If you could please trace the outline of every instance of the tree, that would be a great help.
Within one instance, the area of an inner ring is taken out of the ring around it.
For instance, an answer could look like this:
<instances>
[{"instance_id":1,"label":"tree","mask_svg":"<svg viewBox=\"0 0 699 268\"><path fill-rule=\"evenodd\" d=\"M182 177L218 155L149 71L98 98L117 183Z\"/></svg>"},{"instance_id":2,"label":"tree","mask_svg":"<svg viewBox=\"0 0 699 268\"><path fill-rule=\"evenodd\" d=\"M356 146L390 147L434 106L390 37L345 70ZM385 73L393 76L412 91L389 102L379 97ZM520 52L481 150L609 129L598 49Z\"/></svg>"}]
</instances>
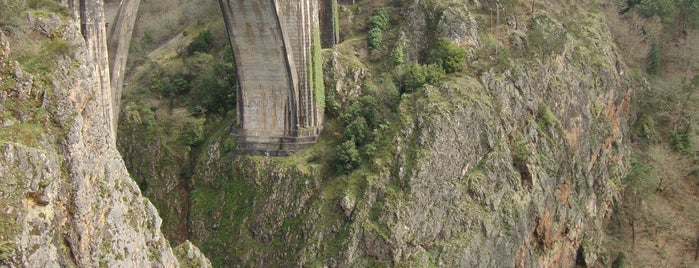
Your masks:
<instances>
[{"instance_id":1,"label":"tree","mask_svg":"<svg viewBox=\"0 0 699 268\"><path fill-rule=\"evenodd\" d=\"M378 47L382 44L383 40L384 32L388 27L390 22L390 18L388 10L382 8L375 11L368 21L369 28L367 34L367 42L369 47L373 49Z\"/></svg>"},{"instance_id":2,"label":"tree","mask_svg":"<svg viewBox=\"0 0 699 268\"><path fill-rule=\"evenodd\" d=\"M360 156L355 144L354 140L349 140L342 143L337 146L337 152L336 156L338 168L342 171L346 173L350 172L359 166L360 160Z\"/></svg>"}]
</instances>

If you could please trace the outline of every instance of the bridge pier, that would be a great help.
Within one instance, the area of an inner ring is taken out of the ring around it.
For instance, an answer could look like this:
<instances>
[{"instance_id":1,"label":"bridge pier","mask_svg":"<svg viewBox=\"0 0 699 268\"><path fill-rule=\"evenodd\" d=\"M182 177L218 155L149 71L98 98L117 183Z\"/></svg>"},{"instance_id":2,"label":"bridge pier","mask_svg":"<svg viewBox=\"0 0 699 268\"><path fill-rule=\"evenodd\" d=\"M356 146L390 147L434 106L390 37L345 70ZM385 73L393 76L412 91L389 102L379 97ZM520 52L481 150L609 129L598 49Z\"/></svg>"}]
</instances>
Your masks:
<instances>
[{"instance_id":1,"label":"bridge pier","mask_svg":"<svg viewBox=\"0 0 699 268\"><path fill-rule=\"evenodd\" d=\"M238 128L233 134L237 139L237 153L244 154L279 156L288 155L314 144L321 128L324 102L324 92L322 78L322 60L320 56L320 29L318 15L320 11L320 0L219 0L235 61L238 80Z\"/></svg>"}]
</instances>

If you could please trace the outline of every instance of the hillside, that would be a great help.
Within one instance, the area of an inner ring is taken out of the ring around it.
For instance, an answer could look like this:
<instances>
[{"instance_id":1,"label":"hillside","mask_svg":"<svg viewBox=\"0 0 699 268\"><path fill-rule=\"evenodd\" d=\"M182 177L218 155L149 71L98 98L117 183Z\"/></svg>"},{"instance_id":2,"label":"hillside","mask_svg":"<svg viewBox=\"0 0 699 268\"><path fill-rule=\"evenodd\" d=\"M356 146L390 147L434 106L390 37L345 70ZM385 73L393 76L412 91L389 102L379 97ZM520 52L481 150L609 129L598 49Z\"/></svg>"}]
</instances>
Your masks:
<instances>
[{"instance_id":1,"label":"hillside","mask_svg":"<svg viewBox=\"0 0 699 268\"><path fill-rule=\"evenodd\" d=\"M59 267L658 267L696 267L699 254L699 117L699 2L690 0L559 1L555 0L380 0L332 1L322 23L335 23L338 44L322 48L322 59L304 67L323 70L323 128L315 145L285 157L250 156L238 151L238 74L218 0L170 1L141 1L129 53L120 107L113 107L107 48L108 24L114 20L119 1L94 2L39 0L0 0L0 266ZM315 72L306 78L320 82ZM112 130L118 114L118 132Z\"/></svg>"},{"instance_id":2,"label":"hillside","mask_svg":"<svg viewBox=\"0 0 699 268\"><path fill-rule=\"evenodd\" d=\"M0 6L0 118L2 125L0 132L0 208L0 267L176 267L190 265L209 268L210 262L189 242L173 249L160 230L162 221L152 203L142 196L141 191L131 178L115 145L111 129L110 97L103 90L109 83L104 80L106 55L103 32L98 30L104 25L99 16L88 18L65 6L53 1L3 1ZM98 6L82 6L87 10L99 12ZM87 19L94 21L93 26L81 22Z\"/></svg>"},{"instance_id":3,"label":"hillside","mask_svg":"<svg viewBox=\"0 0 699 268\"><path fill-rule=\"evenodd\" d=\"M196 53L193 45L184 45L180 36L165 44L131 78L125 121L121 122L119 144L132 174L163 214L167 236L176 241L191 239L219 266L301 265L458 266L609 266L623 253L627 265L660 263L686 265L692 260L679 258L670 262L651 247L632 245L628 218L632 177L652 154L637 140L643 102L651 88L660 88L669 75L648 75L644 43L638 42L629 13L619 15L624 3L613 5L589 1L574 4L555 1L505 1L498 10L494 1L469 1L466 5L450 1L366 1L339 4L340 43L324 51L326 105L324 130L317 145L288 158L235 156L235 140L230 134L235 126L235 103L206 107L210 96L236 97L220 93L236 86L234 72L219 15L214 13L183 29L186 36L208 44ZM692 251L690 239L695 210L684 206L681 236L667 236L687 242L677 246L676 253ZM665 139L656 142L690 169L697 153L682 155ZM695 189L692 177L678 176L676 189ZM674 204L693 199L693 192L685 192ZM645 203L667 193L650 191ZM677 205L654 210L679 211ZM147 80L156 72L165 80ZM212 70L218 77L207 77Z\"/></svg>"}]
</instances>

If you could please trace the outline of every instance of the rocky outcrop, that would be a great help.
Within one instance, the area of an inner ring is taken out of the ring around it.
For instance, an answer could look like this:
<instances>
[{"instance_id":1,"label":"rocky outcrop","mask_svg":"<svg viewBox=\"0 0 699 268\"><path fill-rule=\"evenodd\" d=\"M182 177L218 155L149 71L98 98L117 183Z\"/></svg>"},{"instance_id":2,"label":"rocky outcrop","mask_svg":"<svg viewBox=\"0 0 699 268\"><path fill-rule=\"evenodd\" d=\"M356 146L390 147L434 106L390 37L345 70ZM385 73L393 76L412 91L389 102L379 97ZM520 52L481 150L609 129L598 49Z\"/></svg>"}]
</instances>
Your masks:
<instances>
[{"instance_id":1,"label":"rocky outcrop","mask_svg":"<svg viewBox=\"0 0 699 268\"><path fill-rule=\"evenodd\" d=\"M106 40L92 31L105 31L100 21L100 9L98 3L92 11L89 5L83 5L79 13L82 22L75 22L68 14L58 15L44 11L28 11L29 19L26 29L34 47L21 49L23 57L14 59L12 49L20 50L22 40L0 34L0 90L3 128L0 132L0 193L2 197L0 204L0 264L12 266L48 267L101 267L178 267L178 260L160 230L162 221L153 205L141 195L139 188L129 176L122 159L113 142L110 107L112 102L106 57Z\"/></svg>"},{"instance_id":2,"label":"rocky outcrop","mask_svg":"<svg viewBox=\"0 0 699 268\"><path fill-rule=\"evenodd\" d=\"M461 75L403 96L398 112L402 118L386 125L373 135L389 135L391 154L367 161L370 167L348 175L334 175L332 168L319 164L332 150L323 149L284 159L249 157L231 157L223 152L221 142L209 143L193 177L190 238L216 257L213 263L234 263L247 266L293 265L304 266L368 266L377 265L419 267L435 266L454 267L569 267L577 264L598 265L609 261L604 249L599 246L602 225L618 195L620 182L626 171L629 151L626 123L634 86L617 53L603 19L593 12L581 18L574 32L546 14L538 15L537 20L548 33L563 33L564 40L550 52L507 62L505 68L490 68L474 75ZM340 71L334 78L343 88L340 97L351 95L356 83L346 80L364 69L349 52L338 49L326 65ZM443 30L462 41L473 37L473 30L464 25ZM467 9L443 17L456 21L469 21ZM418 43L422 35L418 32L405 35L408 43ZM513 55L527 55L528 51L512 51ZM417 21L415 29L427 29Z\"/></svg>"}]
</instances>

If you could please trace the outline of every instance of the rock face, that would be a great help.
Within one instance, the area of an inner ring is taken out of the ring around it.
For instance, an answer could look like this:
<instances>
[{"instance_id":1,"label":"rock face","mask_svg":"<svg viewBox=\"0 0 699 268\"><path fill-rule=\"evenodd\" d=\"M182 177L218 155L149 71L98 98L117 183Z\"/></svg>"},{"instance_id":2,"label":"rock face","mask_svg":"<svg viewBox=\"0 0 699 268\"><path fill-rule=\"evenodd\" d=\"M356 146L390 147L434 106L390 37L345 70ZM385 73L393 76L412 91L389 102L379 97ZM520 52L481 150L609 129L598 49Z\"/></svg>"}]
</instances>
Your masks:
<instances>
[{"instance_id":1,"label":"rock face","mask_svg":"<svg viewBox=\"0 0 699 268\"><path fill-rule=\"evenodd\" d=\"M70 13L57 15L49 12L29 10L25 29L34 47L22 48L21 39L6 36L0 33L0 85L2 100L2 122L4 126L0 132L0 195L0 264L12 266L47 267L149 267L178 267L179 262L160 230L161 220L154 206L142 196L137 186L129 176L120 155L113 142L112 119L106 46L100 5L101 1L87 1L97 6L70 4L82 22L74 21ZM21 51L23 57L14 58L13 49ZM185 254L184 257L201 258L200 254Z\"/></svg>"},{"instance_id":2,"label":"rock face","mask_svg":"<svg viewBox=\"0 0 699 268\"><path fill-rule=\"evenodd\" d=\"M283 155L313 144L322 123L323 101L323 89L320 53L320 35L317 15L319 11L318 1L311 0L295 1L280 0L268 1L237 1L219 0L237 67L239 85L238 100L238 122L241 127L238 148L242 153L259 154Z\"/></svg>"},{"instance_id":3,"label":"rock face","mask_svg":"<svg viewBox=\"0 0 699 268\"><path fill-rule=\"evenodd\" d=\"M592 11L579 19L578 23L568 29L543 12L532 19L532 29L543 28L547 39L558 45L526 52L515 49L512 53L533 54L508 62L506 68L487 68L474 75L463 75L403 96L399 110L402 119L373 134L391 136L391 154L370 160L370 168L344 176L335 177L312 159L327 157L327 151L281 159L250 157L232 157L224 154L220 142L209 143L195 170L192 192L190 238L215 258L213 263L249 266L366 266L379 265L417 267L571 267L577 264L598 265L609 261L604 249L599 247L602 224L619 192L620 179L625 175L629 151L626 125L633 85L615 48L603 18ZM351 56L338 49L327 64L342 73L326 75L344 88L340 96L349 95L357 82L347 81L355 73L366 69ZM479 44L477 32L468 23L457 25L432 21L444 34L462 43ZM473 21L468 10L460 8L443 16L449 21ZM428 18L409 13L413 29L425 29ZM406 33L406 43L418 43L425 32ZM512 32L512 42L519 41L528 32Z\"/></svg>"}]
</instances>

